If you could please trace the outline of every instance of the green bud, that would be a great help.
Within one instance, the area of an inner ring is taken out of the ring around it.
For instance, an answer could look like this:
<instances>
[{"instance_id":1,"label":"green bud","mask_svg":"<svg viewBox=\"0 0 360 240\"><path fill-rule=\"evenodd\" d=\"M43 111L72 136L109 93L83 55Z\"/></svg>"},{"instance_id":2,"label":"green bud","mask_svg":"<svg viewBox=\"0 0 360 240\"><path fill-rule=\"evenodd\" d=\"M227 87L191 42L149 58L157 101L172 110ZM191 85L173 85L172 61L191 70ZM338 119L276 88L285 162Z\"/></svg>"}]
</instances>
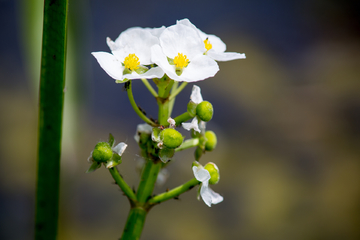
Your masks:
<instances>
[{"instance_id":1,"label":"green bud","mask_svg":"<svg viewBox=\"0 0 360 240\"><path fill-rule=\"evenodd\" d=\"M108 142L100 142L98 143L97 143L92 153L92 158L97 162L105 162L111 159L113 154L113 152Z\"/></svg>"},{"instance_id":2,"label":"green bud","mask_svg":"<svg viewBox=\"0 0 360 240\"><path fill-rule=\"evenodd\" d=\"M207 101L203 101L197 105L196 109L196 113L199 118L203 121L207 122L211 120L213 115L213 107L211 103Z\"/></svg>"},{"instance_id":3,"label":"green bud","mask_svg":"<svg viewBox=\"0 0 360 240\"><path fill-rule=\"evenodd\" d=\"M196 112L197 104L192 101L190 101L187 106L187 111L190 116L190 117L194 117L196 116Z\"/></svg>"},{"instance_id":4,"label":"green bud","mask_svg":"<svg viewBox=\"0 0 360 240\"><path fill-rule=\"evenodd\" d=\"M211 162L210 162L206 164L204 168L209 171L210 175L211 179L210 177L209 183L212 184L217 184L219 182L220 178L219 170L217 166L215 166L217 165Z\"/></svg>"},{"instance_id":5,"label":"green bud","mask_svg":"<svg viewBox=\"0 0 360 240\"><path fill-rule=\"evenodd\" d=\"M217 143L217 139L216 134L212 131L206 131L205 134L205 138L207 139L205 145L205 150L207 151L211 151L216 148Z\"/></svg>"},{"instance_id":6,"label":"green bud","mask_svg":"<svg viewBox=\"0 0 360 240\"><path fill-rule=\"evenodd\" d=\"M161 131L160 136L160 138L165 146L168 148L173 149L178 147L182 144L183 140L183 136L177 131L176 130L171 128L168 128Z\"/></svg>"}]
</instances>

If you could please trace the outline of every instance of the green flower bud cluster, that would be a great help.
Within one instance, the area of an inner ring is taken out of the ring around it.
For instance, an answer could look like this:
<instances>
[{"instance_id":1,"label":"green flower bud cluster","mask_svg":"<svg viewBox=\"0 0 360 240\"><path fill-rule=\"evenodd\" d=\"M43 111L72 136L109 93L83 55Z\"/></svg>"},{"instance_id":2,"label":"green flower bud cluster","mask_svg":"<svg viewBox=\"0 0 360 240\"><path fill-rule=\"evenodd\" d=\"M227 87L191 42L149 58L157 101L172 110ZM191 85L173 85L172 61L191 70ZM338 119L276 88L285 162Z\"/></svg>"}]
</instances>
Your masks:
<instances>
[{"instance_id":1,"label":"green flower bud cluster","mask_svg":"<svg viewBox=\"0 0 360 240\"><path fill-rule=\"evenodd\" d=\"M115 142L114 137L110 133L108 142L100 142L96 144L94 149L88 159L88 161L92 163L90 167L87 171L87 173L92 172L101 167L101 164L105 164L106 168L111 168L121 163L121 156L127 146L128 145L124 143L120 143L116 146L114 146Z\"/></svg>"}]
</instances>

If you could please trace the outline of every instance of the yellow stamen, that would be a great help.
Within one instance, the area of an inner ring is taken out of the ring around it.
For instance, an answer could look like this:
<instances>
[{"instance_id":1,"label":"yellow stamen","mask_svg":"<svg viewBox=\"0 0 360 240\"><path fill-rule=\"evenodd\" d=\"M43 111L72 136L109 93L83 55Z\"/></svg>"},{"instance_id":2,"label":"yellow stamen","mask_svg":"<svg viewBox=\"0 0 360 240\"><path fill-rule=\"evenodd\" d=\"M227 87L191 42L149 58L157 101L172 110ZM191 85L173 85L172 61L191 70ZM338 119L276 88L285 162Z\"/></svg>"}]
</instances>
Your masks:
<instances>
[{"instance_id":1,"label":"yellow stamen","mask_svg":"<svg viewBox=\"0 0 360 240\"><path fill-rule=\"evenodd\" d=\"M181 69L185 67L189 64L189 59L187 59L187 56L182 54L183 53L178 53L177 57L176 55L173 61L176 67L176 68L180 68Z\"/></svg>"},{"instance_id":2,"label":"yellow stamen","mask_svg":"<svg viewBox=\"0 0 360 240\"><path fill-rule=\"evenodd\" d=\"M131 71L137 70L138 69L140 64L139 59L135 54L129 54L124 60L124 64L125 68L130 70Z\"/></svg>"},{"instance_id":3,"label":"yellow stamen","mask_svg":"<svg viewBox=\"0 0 360 240\"><path fill-rule=\"evenodd\" d=\"M205 47L207 51L206 52L211 49L212 49L212 45L208 39L208 38L204 40Z\"/></svg>"}]
</instances>

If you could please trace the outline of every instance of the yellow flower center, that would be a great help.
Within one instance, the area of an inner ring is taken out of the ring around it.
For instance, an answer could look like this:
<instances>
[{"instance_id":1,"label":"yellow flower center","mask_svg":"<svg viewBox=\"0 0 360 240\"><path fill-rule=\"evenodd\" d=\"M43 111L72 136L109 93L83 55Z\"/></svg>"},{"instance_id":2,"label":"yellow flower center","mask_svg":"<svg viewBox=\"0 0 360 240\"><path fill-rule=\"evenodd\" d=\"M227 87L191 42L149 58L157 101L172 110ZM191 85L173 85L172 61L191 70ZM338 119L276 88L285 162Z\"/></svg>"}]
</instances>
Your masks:
<instances>
[{"instance_id":1,"label":"yellow flower center","mask_svg":"<svg viewBox=\"0 0 360 240\"><path fill-rule=\"evenodd\" d=\"M138 69L140 64L139 59L135 54L130 54L125 58L124 63L125 68L130 70L131 71L137 70Z\"/></svg>"},{"instance_id":2,"label":"yellow flower center","mask_svg":"<svg viewBox=\"0 0 360 240\"><path fill-rule=\"evenodd\" d=\"M206 51L206 52L210 50L211 48L212 50L212 46L208 38L204 40Z\"/></svg>"},{"instance_id":3,"label":"yellow flower center","mask_svg":"<svg viewBox=\"0 0 360 240\"><path fill-rule=\"evenodd\" d=\"M178 55L174 57L173 63L175 64L176 68L180 68L181 69L185 67L189 64L189 59L187 59L187 56L182 54L183 53L178 53Z\"/></svg>"}]
</instances>

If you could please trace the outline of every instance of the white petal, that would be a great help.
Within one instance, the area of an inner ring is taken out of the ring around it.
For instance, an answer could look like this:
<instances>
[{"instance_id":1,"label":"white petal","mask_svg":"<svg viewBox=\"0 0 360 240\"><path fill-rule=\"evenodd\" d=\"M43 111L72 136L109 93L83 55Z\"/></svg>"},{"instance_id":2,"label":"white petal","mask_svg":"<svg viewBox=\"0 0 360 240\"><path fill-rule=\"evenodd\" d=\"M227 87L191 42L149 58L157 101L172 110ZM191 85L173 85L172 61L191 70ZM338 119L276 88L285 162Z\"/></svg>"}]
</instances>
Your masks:
<instances>
[{"instance_id":1,"label":"white petal","mask_svg":"<svg viewBox=\"0 0 360 240\"><path fill-rule=\"evenodd\" d=\"M192 129L194 129L196 131L200 133L200 130L198 124L198 120L196 116L195 119L194 117L191 123L182 123L183 128L189 131Z\"/></svg>"},{"instance_id":2,"label":"white petal","mask_svg":"<svg viewBox=\"0 0 360 240\"><path fill-rule=\"evenodd\" d=\"M111 51L115 51L118 47L117 44L108 37L106 39L107 44L109 47Z\"/></svg>"},{"instance_id":3,"label":"white petal","mask_svg":"<svg viewBox=\"0 0 360 240\"><path fill-rule=\"evenodd\" d=\"M169 117L167 121L170 125L171 128L173 128L177 125L176 124L175 120L170 117Z\"/></svg>"},{"instance_id":4,"label":"white petal","mask_svg":"<svg viewBox=\"0 0 360 240\"><path fill-rule=\"evenodd\" d=\"M183 20L179 20L178 19L177 24L182 24L192 28L196 30L198 33L201 39L204 40L207 38L207 34L206 34L199 29L193 24L191 23L189 19L181 19Z\"/></svg>"},{"instance_id":5,"label":"white petal","mask_svg":"<svg viewBox=\"0 0 360 240\"><path fill-rule=\"evenodd\" d=\"M123 75L123 78L132 79L148 78L146 79L155 78L161 78L164 74L163 70L159 67L155 67L148 70L148 71L142 74L139 74L134 71L130 73L132 74L127 74Z\"/></svg>"},{"instance_id":6,"label":"white petal","mask_svg":"<svg viewBox=\"0 0 360 240\"><path fill-rule=\"evenodd\" d=\"M246 57L244 53L226 52L217 52L210 50L207 52L207 56L208 56L213 59L217 61L228 61L238 59L245 59Z\"/></svg>"},{"instance_id":7,"label":"white petal","mask_svg":"<svg viewBox=\"0 0 360 240\"><path fill-rule=\"evenodd\" d=\"M210 178L210 173L206 169L201 166L197 167L198 166L193 166L192 168L194 175L196 179L204 184L204 182L206 186Z\"/></svg>"},{"instance_id":8,"label":"white petal","mask_svg":"<svg viewBox=\"0 0 360 240\"><path fill-rule=\"evenodd\" d=\"M195 85L194 84L190 98L194 103L198 104L202 102L203 100L201 93L201 91L200 87L199 87Z\"/></svg>"},{"instance_id":9,"label":"white petal","mask_svg":"<svg viewBox=\"0 0 360 240\"><path fill-rule=\"evenodd\" d=\"M225 52L226 48L226 44L218 37L214 35L209 34L209 35L205 36L207 37L209 41L212 46L212 49L216 52ZM206 39L205 37L204 41Z\"/></svg>"},{"instance_id":10,"label":"white petal","mask_svg":"<svg viewBox=\"0 0 360 240\"><path fill-rule=\"evenodd\" d=\"M205 55L201 54L194 57L196 58L190 59L190 62L187 67L183 69L183 73L179 76L182 80L183 81L187 82L191 82L203 80L207 78L212 77L219 71L219 67L217 63L212 59Z\"/></svg>"},{"instance_id":11,"label":"white petal","mask_svg":"<svg viewBox=\"0 0 360 240\"><path fill-rule=\"evenodd\" d=\"M127 147L127 146L128 145L123 142L120 143L116 145L116 146L112 148L112 150L121 156Z\"/></svg>"},{"instance_id":12,"label":"white petal","mask_svg":"<svg viewBox=\"0 0 360 240\"><path fill-rule=\"evenodd\" d=\"M185 54L190 61L192 58L198 54L202 54L206 51L204 43L198 34L197 31L192 28L182 24L178 24L169 27L163 31L159 38L161 46L165 55L172 59L180 53Z\"/></svg>"},{"instance_id":13,"label":"white petal","mask_svg":"<svg viewBox=\"0 0 360 240\"><path fill-rule=\"evenodd\" d=\"M157 37L159 37L161 34L166 28L165 26L161 26L163 27L155 28L143 28L148 31L152 34Z\"/></svg>"},{"instance_id":14,"label":"white petal","mask_svg":"<svg viewBox=\"0 0 360 240\"><path fill-rule=\"evenodd\" d=\"M207 204L210 208L211 206L211 204L215 204L219 203L223 201L223 197L219 194L215 192L207 185L202 184L200 192L200 194L202 198L206 205Z\"/></svg>"},{"instance_id":15,"label":"white petal","mask_svg":"<svg viewBox=\"0 0 360 240\"><path fill-rule=\"evenodd\" d=\"M123 80L123 74L124 68L121 63L115 56L109 53L103 52L92 52L92 54L97 60L100 65L105 71L109 76L117 80Z\"/></svg>"},{"instance_id":16,"label":"white petal","mask_svg":"<svg viewBox=\"0 0 360 240\"><path fill-rule=\"evenodd\" d=\"M137 132L145 133L150 134L152 133L152 126L148 125L150 124L144 123L142 124L138 124L137 127Z\"/></svg>"}]
</instances>

